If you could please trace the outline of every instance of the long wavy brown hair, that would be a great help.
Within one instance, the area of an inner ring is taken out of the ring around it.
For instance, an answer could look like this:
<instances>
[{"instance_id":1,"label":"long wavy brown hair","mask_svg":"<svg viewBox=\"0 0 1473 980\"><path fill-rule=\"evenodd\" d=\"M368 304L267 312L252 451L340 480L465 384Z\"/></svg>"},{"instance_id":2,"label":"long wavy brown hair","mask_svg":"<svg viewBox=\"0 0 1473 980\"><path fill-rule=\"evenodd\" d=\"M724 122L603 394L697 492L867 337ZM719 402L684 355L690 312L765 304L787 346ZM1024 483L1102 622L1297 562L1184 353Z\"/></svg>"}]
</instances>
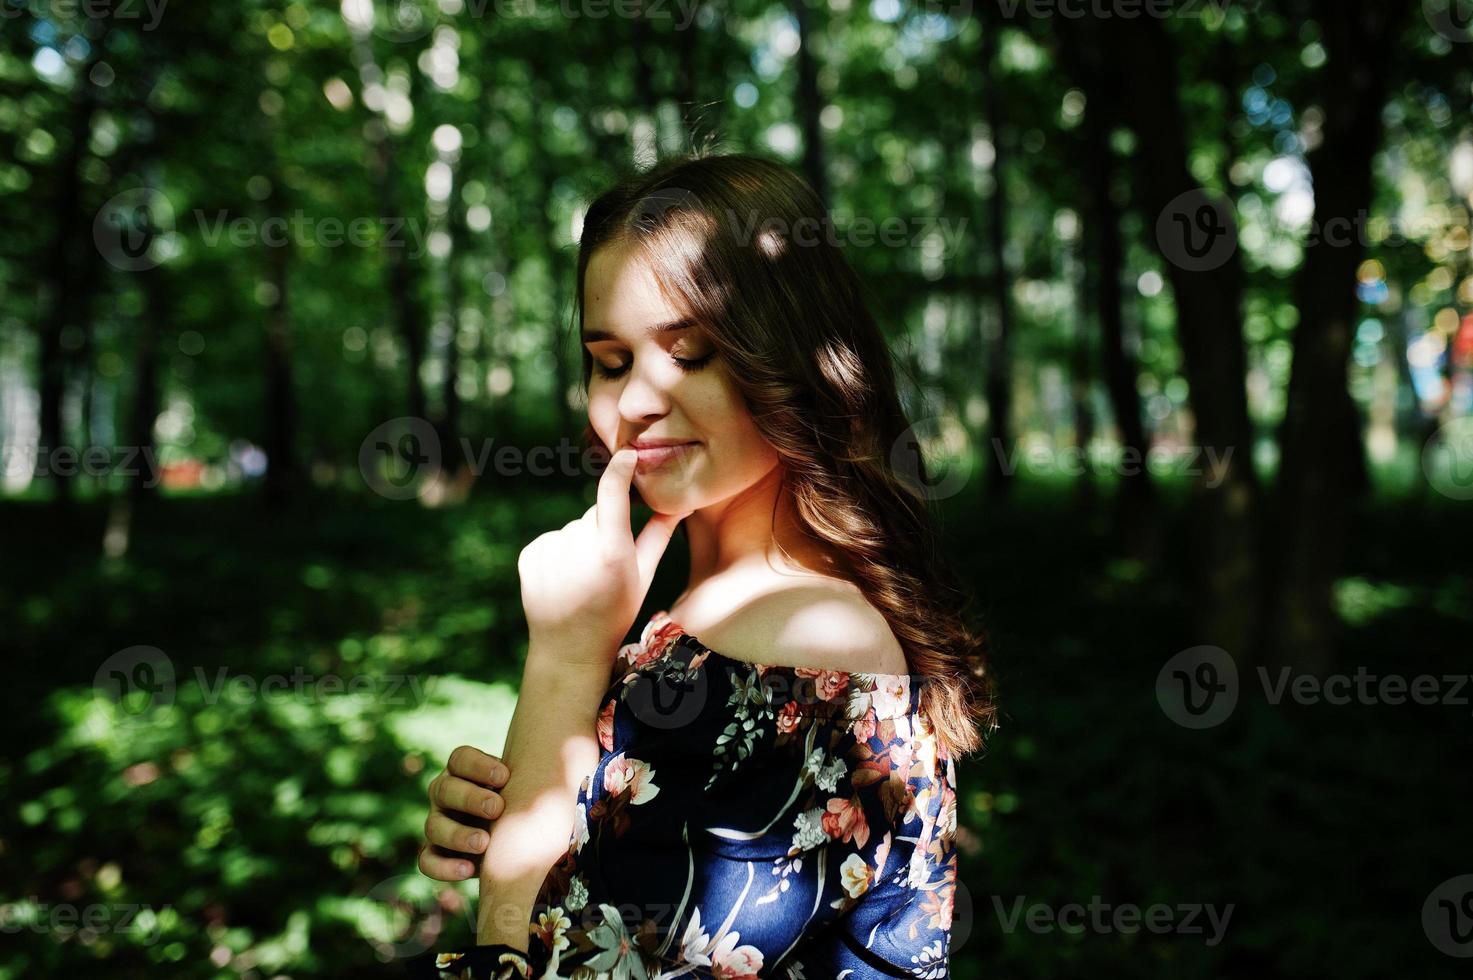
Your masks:
<instances>
[{"instance_id":1,"label":"long wavy brown hair","mask_svg":"<svg viewBox=\"0 0 1473 980\"><path fill-rule=\"evenodd\" d=\"M940 550L935 522L927 507L925 466L899 399L890 352L862 296L861 281L839 250L823 203L808 183L786 166L752 155L691 155L666 160L649 171L628 176L592 202L584 219L578 254L575 328L582 329L584 280L591 256L606 243L638 248L672 305L701 325L742 394L758 429L781 457L784 482L804 531L837 551L849 577L886 618L922 686L921 707L949 756L973 754L995 722L994 687L986 665L985 636L967 623L967 596ZM583 384L588 387L593 359L583 348Z\"/></svg>"}]
</instances>

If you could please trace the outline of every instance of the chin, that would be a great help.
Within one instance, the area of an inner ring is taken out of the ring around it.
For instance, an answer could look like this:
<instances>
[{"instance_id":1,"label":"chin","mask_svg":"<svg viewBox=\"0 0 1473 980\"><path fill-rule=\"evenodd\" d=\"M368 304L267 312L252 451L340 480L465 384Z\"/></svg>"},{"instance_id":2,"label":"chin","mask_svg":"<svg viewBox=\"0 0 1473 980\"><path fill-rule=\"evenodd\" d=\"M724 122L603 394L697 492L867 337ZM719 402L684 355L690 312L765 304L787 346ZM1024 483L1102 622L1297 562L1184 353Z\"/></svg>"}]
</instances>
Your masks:
<instances>
[{"instance_id":1,"label":"chin","mask_svg":"<svg viewBox=\"0 0 1473 980\"><path fill-rule=\"evenodd\" d=\"M635 484L644 503L657 513L675 514L692 512L706 505L707 501L704 494L699 493L689 486L675 486L655 475L654 477L637 477Z\"/></svg>"}]
</instances>

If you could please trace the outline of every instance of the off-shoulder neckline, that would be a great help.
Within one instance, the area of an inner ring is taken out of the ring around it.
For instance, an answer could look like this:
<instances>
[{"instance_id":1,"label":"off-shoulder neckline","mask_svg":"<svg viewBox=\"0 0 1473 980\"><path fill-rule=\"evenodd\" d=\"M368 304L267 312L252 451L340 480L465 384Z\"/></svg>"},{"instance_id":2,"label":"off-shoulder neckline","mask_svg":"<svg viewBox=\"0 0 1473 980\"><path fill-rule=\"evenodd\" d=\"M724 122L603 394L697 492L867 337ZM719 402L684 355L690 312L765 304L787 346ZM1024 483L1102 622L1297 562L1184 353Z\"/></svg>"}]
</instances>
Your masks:
<instances>
[{"instance_id":1,"label":"off-shoulder neckline","mask_svg":"<svg viewBox=\"0 0 1473 980\"><path fill-rule=\"evenodd\" d=\"M668 627L672 629L671 645L677 642L684 641L695 647L698 651L728 663L749 667L759 668L763 671L780 670L792 671L803 670L872 678L881 683L904 678L909 682L917 676L910 672L900 673L890 672L856 671L835 667L764 663L735 657L709 647L677 621L670 617L667 610L661 610L650 617L642 632L639 646L648 653L649 645L662 630Z\"/></svg>"}]
</instances>

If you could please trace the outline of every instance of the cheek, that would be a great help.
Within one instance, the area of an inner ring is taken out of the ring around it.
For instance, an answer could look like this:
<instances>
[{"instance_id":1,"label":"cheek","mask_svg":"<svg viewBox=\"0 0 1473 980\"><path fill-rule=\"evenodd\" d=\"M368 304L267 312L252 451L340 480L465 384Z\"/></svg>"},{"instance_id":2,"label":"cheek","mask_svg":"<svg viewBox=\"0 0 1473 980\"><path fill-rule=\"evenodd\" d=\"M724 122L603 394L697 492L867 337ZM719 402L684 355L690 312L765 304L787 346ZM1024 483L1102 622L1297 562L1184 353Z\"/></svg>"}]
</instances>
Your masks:
<instances>
[{"instance_id":1,"label":"cheek","mask_svg":"<svg viewBox=\"0 0 1473 980\"><path fill-rule=\"evenodd\" d=\"M728 378L713 378L708 386L703 384L699 408L694 410L693 417L698 418L716 452L715 462L722 471L739 477L765 473L778 460L777 453L765 440L748 410L739 390Z\"/></svg>"},{"instance_id":2,"label":"cheek","mask_svg":"<svg viewBox=\"0 0 1473 980\"><path fill-rule=\"evenodd\" d=\"M617 394L595 387L590 389L588 397L588 417L589 423L606 448L612 449L617 438L619 425Z\"/></svg>"}]
</instances>

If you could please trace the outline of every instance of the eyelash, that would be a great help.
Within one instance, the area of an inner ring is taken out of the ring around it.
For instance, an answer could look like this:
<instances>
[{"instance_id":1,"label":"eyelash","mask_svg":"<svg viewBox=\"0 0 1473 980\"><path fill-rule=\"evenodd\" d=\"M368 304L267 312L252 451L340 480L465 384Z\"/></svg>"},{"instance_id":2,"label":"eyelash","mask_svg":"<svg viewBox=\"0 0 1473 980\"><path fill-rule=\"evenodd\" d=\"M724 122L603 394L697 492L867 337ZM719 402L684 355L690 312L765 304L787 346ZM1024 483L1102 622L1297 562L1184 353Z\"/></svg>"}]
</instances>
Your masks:
<instances>
[{"instance_id":1,"label":"eyelash","mask_svg":"<svg viewBox=\"0 0 1473 980\"><path fill-rule=\"evenodd\" d=\"M700 370L712 361L716 354L715 350L699 358L689 359L672 356L671 358L684 373L693 373ZM621 376L626 373L632 362L626 362L617 369L608 368L595 359L594 364L594 370L600 378L612 380Z\"/></svg>"}]
</instances>

